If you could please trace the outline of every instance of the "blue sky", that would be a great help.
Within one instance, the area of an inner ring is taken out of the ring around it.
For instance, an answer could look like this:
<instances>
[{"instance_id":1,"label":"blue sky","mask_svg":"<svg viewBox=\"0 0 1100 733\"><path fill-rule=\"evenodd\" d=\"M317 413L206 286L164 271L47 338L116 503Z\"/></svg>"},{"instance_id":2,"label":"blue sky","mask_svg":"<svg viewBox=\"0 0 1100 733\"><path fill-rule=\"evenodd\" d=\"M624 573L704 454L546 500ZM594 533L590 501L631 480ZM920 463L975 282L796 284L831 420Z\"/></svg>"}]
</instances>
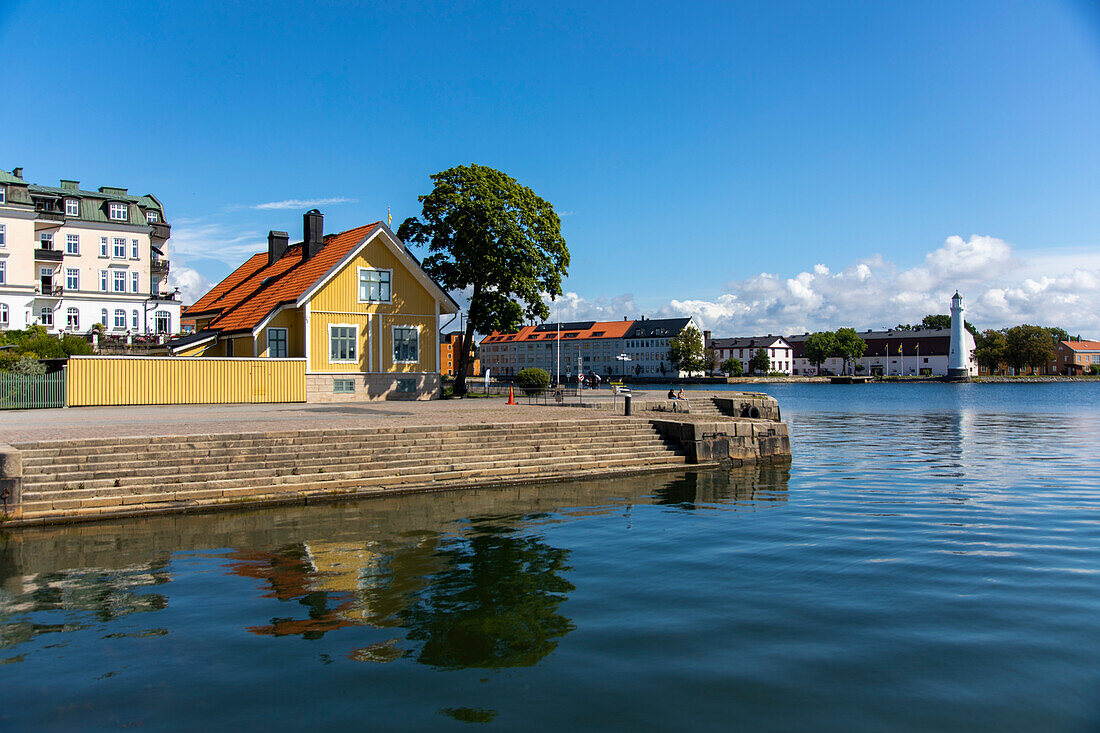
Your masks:
<instances>
[{"instance_id":1,"label":"blue sky","mask_svg":"<svg viewBox=\"0 0 1100 733\"><path fill-rule=\"evenodd\" d=\"M982 328L1041 321L1100 336L1100 10L1086 2L844 3L579 4L285 3L8 3L0 4L0 42L19 69L2 77L3 96L20 111L6 117L1 169L24 166L27 178L44 184L75 177L85 186L118 185L160 196L173 227L173 267L178 283L193 296L263 244L269 228L300 232L301 212L318 202L331 232L394 215L394 225L418 211L416 196L430 190L430 173L471 161L500 168L554 204L573 257L561 310L564 318L691 314L722 335L893 325L943 311L956 286L966 295L971 319Z\"/></svg>"}]
</instances>

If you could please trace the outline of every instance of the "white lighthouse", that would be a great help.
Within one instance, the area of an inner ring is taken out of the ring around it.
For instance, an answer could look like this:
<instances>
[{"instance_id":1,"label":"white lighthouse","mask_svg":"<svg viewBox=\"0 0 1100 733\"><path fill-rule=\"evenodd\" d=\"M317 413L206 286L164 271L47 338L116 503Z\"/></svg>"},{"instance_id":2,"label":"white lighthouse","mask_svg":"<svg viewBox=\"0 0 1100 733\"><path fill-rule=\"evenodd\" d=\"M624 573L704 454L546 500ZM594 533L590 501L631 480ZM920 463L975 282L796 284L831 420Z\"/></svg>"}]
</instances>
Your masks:
<instances>
[{"instance_id":1,"label":"white lighthouse","mask_svg":"<svg viewBox=\"0 0 1100 733\"><path fill-rule=\"evenodd\" d=\"M968 345L970 339L966 339L964 315L963 297L956 291L952 299L951 312L951 329L947 376L949 380L969 380L970 374L969 368L970 352Z\"/></svg>"}]
</instances>

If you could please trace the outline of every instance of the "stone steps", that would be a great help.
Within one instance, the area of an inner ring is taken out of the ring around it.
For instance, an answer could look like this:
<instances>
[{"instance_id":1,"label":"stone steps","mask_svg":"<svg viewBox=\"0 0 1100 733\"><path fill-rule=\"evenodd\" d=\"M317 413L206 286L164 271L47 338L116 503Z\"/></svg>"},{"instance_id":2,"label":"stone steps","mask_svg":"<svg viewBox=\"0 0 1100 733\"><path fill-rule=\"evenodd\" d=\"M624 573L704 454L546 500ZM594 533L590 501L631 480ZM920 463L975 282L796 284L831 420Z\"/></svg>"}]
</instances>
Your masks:
<instances>
[{"instance_id":1,"label":"stone steps","mask_svg":"<svg viewBox=\"0 0 1100 733\"><path fill-rule=\"evenodd\" d=\"M544 451L570 448L576 440L571 436L506 435L487 439L474 440L452 439L398 443L343 443L335 446L325 443L316 446L296 446L293 452L285 449L273 453L270 449L219 450L200 453L182 450L165 451L162 447L154 456L124 454L101 460L83 462L52 460L46 463L24 461L24 466L35 475L34 481L84 481L118 476L124 473L132 475L159 475L166 468L182 471L188 470L187 462L198 468L238 464L245 461L255 464L276 466L285 463L296 464L304 460L323 464L345 460L383 459L396 454L440 450L456 455L467 453L501 450L512 452L519 450ZM644 442L653 438L652 428L638 425L628 429L601 433L601 438L618 443L631 440Z\"/></svg>"},{"instance_id":2,"label":"stone steps","mask_svg":"<svg viewBox=\"0 0 1100 733\"><path fill-rule=\"evenodd\" d=\"M174 439L89 440L61 445L40 443L24 447L23 514L25 520L171 510L215 504L295 500L302 497L516 482L671 468L686 463L683 452L669 444L648 421L625 417L548 423L522 423L469 427L430 427L178 437Z\"/></svg>"}]
</instances>

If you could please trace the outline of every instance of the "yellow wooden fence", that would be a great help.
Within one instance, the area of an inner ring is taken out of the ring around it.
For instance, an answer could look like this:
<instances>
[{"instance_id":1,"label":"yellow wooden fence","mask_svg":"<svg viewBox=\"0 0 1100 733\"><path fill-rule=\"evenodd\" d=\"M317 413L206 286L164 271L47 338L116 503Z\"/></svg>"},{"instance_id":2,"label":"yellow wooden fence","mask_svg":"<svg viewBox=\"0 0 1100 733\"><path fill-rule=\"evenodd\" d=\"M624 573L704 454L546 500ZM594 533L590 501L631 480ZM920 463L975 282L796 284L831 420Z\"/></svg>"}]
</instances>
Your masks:
<instances>
[{"instance_id":1,"label":"yellow wooden fence","mask_svg":"<svg viewBox=\"0 0 1100 733\"><path fill-rule=\"evenodd\" d=\"M67 402L70 406L177 404L306 402L305 359L284 359L94 356L74 356L68 360Z\"/></svg>"}]
</instances>

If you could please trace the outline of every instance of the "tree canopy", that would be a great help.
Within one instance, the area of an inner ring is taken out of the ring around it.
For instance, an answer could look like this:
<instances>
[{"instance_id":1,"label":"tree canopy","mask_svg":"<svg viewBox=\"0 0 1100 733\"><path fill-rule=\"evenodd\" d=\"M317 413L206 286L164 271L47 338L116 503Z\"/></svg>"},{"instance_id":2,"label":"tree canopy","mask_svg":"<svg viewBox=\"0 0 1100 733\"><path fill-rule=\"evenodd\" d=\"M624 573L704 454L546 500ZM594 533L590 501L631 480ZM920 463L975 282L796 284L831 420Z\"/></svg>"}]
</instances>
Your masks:
<instances>
[{"instance_id":1,"label":"tree canopy","mask_svg":"<svg viewBox=\"0 0 1100 733\"><path fill-rule=\"evenodd\" d=\"M704 342L702 335L698 330L690 325L670 340L669 345L668 358L674 369L687 372L690 377L692 372L703 371L705 367Z\"/></svg>"},{"instance_id":2,"label":"tree canopy","mask_svg":"<svg viewBox=\"0 0 1100 733\"><path fill-rule=\"evenodd\" d=\"M990 329L983 332L976 337L976 347L974 353L974 358L980 366L985 367L992 375L1005 359L1007 344L1006 336L1003 332Z\"/></svg>"},{"instance_id":3,"label":"tree canopy","mask_svg":"<svg viewBox=\"0 0 1100 733\"><path fill-rule=\"evenodd\" d=\"M739 377L743 375L743 366L741 360L734 357L730 357L721 363L721 371L732 377Z\"/></svg>"},{"instance_id":4,"label":"tree canopy","mask_svg":"<svg viewBox=\"0 0 1100 733\"><path fill-rule=\"evenodd\" d=\"M835 333L827 332L816 332L810 335L805 342L804 351L805 356L811 363L815 364L817 373L821 372L821 366L824 361L835 354L837 350L837 343Z\"/></svg>"},{"instance_id":5,"label":"tree canopy","mask_svg":"<svg viewBox=\"0 0 1100 733\"><path fill-rule=\"evenodd\" d=\"M762 373L766 374L770 369L770 359L767 350L761 346L752 356L749 363L750 371L752 374Z\"/></svg>"},{"instance_id":6,"label":"tree canopy","mask_svg":"<svg viewBox=\"0 0 1100 733\"><path fill-rule=\"evenodd\" d=\"M1054 342L1048 329L1038 326L1024 324L1007 329L1005 333L1006 344L1005 349L1005 360L1017 371L1027 365L1037 369L1050 364L1055 359Z\"/></svg>"},{"instance_id":7,"label":"tree canopy","mask_svg":"<svg viewBox=\"0 0 1100 733\"><path fill-rule=\"evenodd\" d=\"M836 344L836 352L844 361L846 368L849 361L853 362L864 354L867 346L866 342L861 338L853 328L842 328L837 330L835 334Z\"/></svg>"},{"instance_id":8,"label":"tree canopy","mask_svg":"<svg viewBox=\"0 0 1100 733\"><path fill-rule=\"evenodd\" d=\"M486 166L473 164L451 168L431 176L435 186L431 193L417 197L422 206L421 218L408 217L398 229L401 240L427 246L430 254L422 262L424 270L446 289L470 292L469 314L456 369L455 394L464 394L468 348L475 332L515 331L526 319L544 320L550 315L543 294L553 299L562 294L561 285L571 257L561 232L561 222L552 205L506 174Z\"/></svg>"}]
</instances>

